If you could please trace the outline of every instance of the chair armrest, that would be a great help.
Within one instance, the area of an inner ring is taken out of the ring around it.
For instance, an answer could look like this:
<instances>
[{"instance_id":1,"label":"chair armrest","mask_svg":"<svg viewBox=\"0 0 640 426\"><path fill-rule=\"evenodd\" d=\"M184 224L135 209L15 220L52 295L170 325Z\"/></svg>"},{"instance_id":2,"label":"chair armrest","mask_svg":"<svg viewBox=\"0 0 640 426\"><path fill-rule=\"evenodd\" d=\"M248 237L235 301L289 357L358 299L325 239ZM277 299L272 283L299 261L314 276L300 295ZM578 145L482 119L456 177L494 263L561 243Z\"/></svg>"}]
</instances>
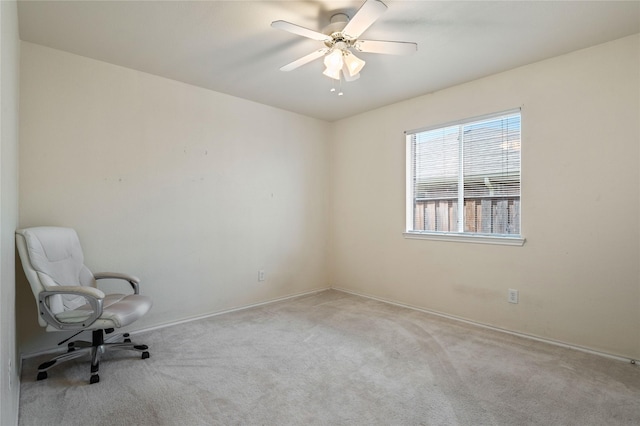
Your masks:
<instances>
[{"instance_id":1,"label":"chair armrest","mask_svg":"<svg viewBox=\"0 0 640 426\"><path fill-rule=\"evenodd\" d=\"M117 279L124 280L128 281L132 288L135 294L139 294L139 287L140 279L132 275L127 274L123 273L111 272L102 272L100 273L95 273L93 277L97 280L104 279Z\"/></svg>"},{"instance_id":2,"label":"chair armrest","mask_svg":"<svg viewBox=\"0 0 640 426\"><path fill-rule=\"evenodd\" d=\"M49 324L61 330L69 330L82 329L86 328L92 324L102 315L103 309L104 292L96 288L80 286L52 286L39 293L39 306L40 314L45 320ZM75 295L85 297L93 312L87 318L80 322L63 322L59 320L51 310L47 302L47 298L57 295Z\"/></svg>"}]
</instances>

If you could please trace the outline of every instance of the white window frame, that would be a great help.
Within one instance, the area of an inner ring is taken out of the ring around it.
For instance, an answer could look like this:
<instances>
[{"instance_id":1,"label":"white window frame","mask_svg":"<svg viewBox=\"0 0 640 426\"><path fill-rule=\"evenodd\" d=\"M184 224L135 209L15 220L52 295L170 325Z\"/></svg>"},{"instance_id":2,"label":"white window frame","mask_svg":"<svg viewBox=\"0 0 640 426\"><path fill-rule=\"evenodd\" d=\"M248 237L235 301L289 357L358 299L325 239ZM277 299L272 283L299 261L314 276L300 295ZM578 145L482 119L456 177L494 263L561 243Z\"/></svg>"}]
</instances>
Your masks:
<instances>
[{"instance_id":1,"label":"white window frame","mask_svg":"<svg viewBox=\"0 0 640 426\"><path fill-rule=\"evenodd\" d=\"M526 240L522 235L522 231L519 235L501 234L488 234L461 232L417 231L413 230L414 224L414 203L412 143L412 134L453 126L468 124L478 121L487 120L516 113L521 113L521 108L480 116L413 130L405 132L406 156L406 219L404 237L410 239L422 239L440 241L447 241L488 244L522 246ZM521 126L521 140L522 138L522 124Z\"/></svg>"}]
</instances>

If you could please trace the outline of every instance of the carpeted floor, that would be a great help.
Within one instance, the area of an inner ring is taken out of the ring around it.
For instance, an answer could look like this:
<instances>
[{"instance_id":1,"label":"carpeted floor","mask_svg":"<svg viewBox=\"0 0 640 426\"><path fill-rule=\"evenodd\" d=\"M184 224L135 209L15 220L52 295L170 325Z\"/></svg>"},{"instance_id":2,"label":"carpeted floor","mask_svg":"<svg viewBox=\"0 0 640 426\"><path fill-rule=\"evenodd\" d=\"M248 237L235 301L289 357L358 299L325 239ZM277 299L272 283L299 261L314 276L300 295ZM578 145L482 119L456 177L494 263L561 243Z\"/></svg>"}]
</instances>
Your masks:
<instances>
[{"instance_id":1,"label":"carpeted floor","mask_svg":"<svg viewBox=\"0 0 640 426\"><path fill-rule=\"evenodd\" d=\"M88 385L88 359L52 368L47 380L35 381L37 365L48 357L27 359L23 369L20 405L20 425L467 425L640 425L640 368L630 364L488 330L332 290L136 335L134 340L150 345L151 358L144 360L125 354L109 355L101 365L101 383Z\"/></svg>"}]
</instances>

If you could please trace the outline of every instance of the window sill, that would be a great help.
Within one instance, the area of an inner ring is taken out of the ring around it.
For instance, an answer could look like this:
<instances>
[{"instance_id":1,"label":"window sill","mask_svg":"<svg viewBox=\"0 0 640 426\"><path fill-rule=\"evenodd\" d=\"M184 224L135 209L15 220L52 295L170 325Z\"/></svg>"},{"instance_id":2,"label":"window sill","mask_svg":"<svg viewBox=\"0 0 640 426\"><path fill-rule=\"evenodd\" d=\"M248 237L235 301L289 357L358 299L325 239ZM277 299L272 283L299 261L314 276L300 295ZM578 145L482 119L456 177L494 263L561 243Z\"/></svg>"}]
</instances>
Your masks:
<instances>
[{"instance_id":1,"label":"window sill","mask_svg":"<svg viewBox=\"0 0 640 426\"><path fill-rule=\"evenodd\" d=\"M422 239L440 241L460 242L471 243L501 245L518 246L523 246L526 238L519 236L496 236L486 235L446 233L416 232L404 232L403 234L406 239Z\"/></svg>"}]
</instances>

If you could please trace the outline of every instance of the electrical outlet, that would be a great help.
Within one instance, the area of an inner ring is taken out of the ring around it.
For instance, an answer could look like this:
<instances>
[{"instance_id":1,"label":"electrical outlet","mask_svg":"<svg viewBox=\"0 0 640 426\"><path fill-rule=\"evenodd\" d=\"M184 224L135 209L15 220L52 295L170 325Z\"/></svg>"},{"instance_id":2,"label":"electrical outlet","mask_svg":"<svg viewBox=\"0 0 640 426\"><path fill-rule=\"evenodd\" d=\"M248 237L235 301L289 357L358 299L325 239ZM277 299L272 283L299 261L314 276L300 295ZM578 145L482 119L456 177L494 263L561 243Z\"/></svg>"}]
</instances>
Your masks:
<instances>
[{"instance_id":1,"label":"electrical outlet","mask_svg":"<svg viewBox=\"0 0 640 426\"><path fill-rule=\"evenodd\" d=\"M509 289L508 292L508 302L511 303L517 304L519 300L519 297L518 290L513 289Z\"/></svg>"},{"instance_id":2,"label":"electrical outlet","mask_svg":"<svg viewBox=\"0 0 640 426\"><path fill-rule=\"evenodd\" d=\"M265 281L266 277L266 273L265 270L259 270L258 273L258 281L263 282L261 281Z\"/></svg>"}]
</instances>

